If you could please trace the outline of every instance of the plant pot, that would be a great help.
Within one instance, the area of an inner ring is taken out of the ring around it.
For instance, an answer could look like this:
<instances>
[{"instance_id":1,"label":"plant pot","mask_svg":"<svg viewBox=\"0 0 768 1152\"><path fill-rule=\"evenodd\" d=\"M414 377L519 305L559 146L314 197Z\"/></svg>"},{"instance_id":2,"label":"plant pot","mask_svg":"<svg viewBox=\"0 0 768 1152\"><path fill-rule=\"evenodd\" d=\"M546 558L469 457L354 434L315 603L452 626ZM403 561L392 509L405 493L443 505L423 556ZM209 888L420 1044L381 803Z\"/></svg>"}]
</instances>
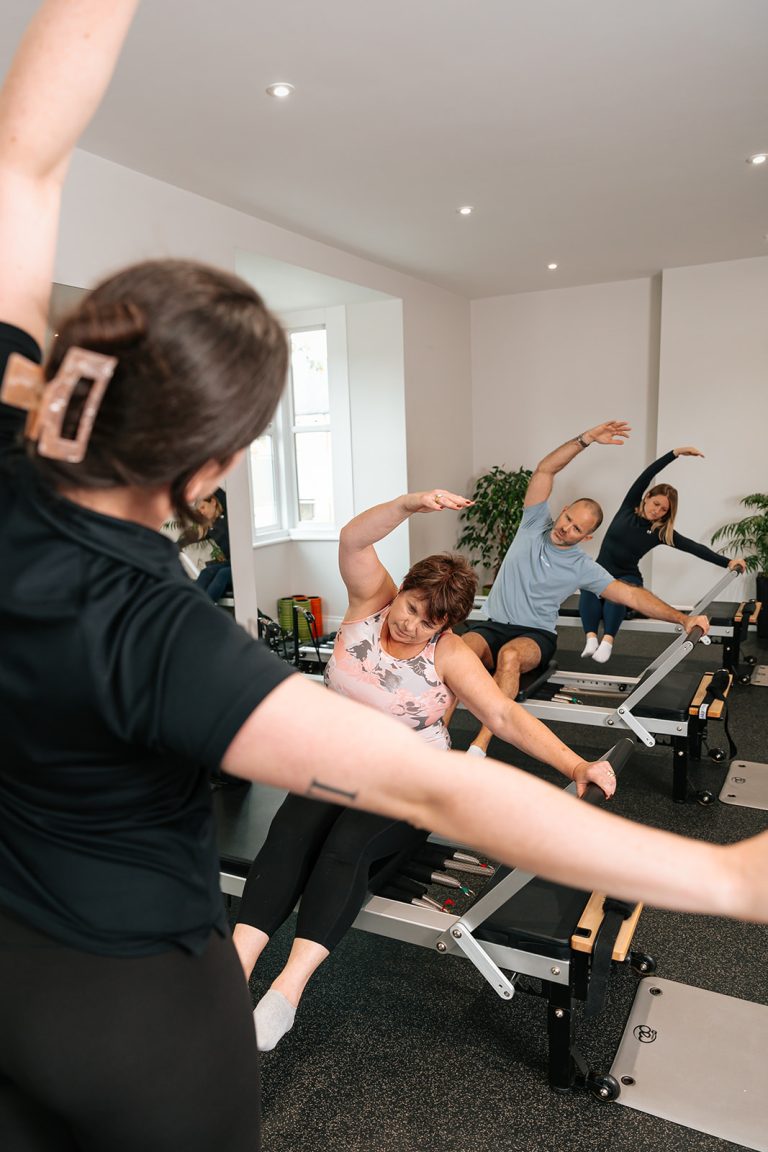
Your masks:
<instances>
[{"instance_id":1,"label":"plant pot","mask_svg":"<svg viewBox=\"0 0 768 1152\"><path fill-rule=\"evenodd\" d=\"M757 635L762 639L768 639L768 573L758 573L756 577L756 599L761 602L762 606L760 614L757 621Z\"/></svg>"}]
</instances>

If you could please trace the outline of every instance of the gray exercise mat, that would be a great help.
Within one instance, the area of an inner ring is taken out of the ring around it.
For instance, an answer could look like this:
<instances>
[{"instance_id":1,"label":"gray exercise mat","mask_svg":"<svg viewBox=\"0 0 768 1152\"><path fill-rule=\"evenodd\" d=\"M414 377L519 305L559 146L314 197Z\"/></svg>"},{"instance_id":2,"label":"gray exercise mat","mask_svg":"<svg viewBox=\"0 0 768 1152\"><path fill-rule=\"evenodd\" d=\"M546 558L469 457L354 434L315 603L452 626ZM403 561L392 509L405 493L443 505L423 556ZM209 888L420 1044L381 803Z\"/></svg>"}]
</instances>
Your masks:
<instances>
[{"instance_id":1,"label":"gray exercise mat","mask_svg":"<svg viewBox=\"0 0 768 1152\"><path fill-rule=\"evenodd\" d=\"M757 762L734 760L729 767L728 774L718 797L723 803L755 809L768 810L768 764Z\"/></svg>"},{"instance_id":2,"label":"gray exercise mat","mask_svg":"<svg viewBox=\"0 0 768 1152\"><path fill-rule=\"evenodd\" d=\"M618 1103L759 1152L768 1152L768 1007L654 977L640 980L633 1007L611 1070L621 1085Z\"/></svg>"},{"instance_id":3,"label":"gray exercise mat","mask_svg":"<svg viewBox=\"0 0 768 1152\"><path fill-rule=\"evenodd\" d=\"M758 686L768 686L768 665L756 665L753 670L750 683Z\"/></svg>"}]
</instances>

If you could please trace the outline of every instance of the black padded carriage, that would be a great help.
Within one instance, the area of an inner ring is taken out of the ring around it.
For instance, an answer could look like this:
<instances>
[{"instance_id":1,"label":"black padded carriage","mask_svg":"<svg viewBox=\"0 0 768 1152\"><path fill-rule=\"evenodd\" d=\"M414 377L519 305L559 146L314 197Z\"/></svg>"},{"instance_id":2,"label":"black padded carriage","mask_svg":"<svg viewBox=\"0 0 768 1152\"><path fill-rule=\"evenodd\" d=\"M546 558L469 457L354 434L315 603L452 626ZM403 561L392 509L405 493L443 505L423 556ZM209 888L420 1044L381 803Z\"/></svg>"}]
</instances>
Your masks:
<instances>
[{"instance_id":1,"label":"black padded carriage","mask_svg":"<svg viewBox=\"0 0 768 1152\"><path fill-rule=\"evenodd\" d=\"M600 1098L615 1098L619 1087L608 1077L591 1074L576 1042L576 1002L586 1001L591 1012L601 1010L608 972L614 962L627 963L640 973L654 970L652 958L629 951L629 943L642 907L618 905L607 918L603 913L603 897L526 876L506 867L498 869L462 917L428 909L422 910L388 897L371 896L354 926L434 949L438 955L462 950L489 980L488 965L514 973L513 983L521 976L532 978L532 985L514 984L521 991L547 998L549 1049L549 1083L557 1091L568 1091L577 1083L584 1083ZM240 895L252 860L261 845L272 816L284 794L256 785L247 790L219 790L214 803L219 829L222 891L234 895ZM617 772L631 749L631 742L623 739L612 753ZM514 893L486 915L481 913L482 901L505 895L502 886ZM387 878L407 862L402 858L386 865ZM602 792L590 785L588 802L600 802ZM477 908L480 922L473 928L470 919ZM472 949L485 949L481 964Z\"/></svg>"}]
</instances>

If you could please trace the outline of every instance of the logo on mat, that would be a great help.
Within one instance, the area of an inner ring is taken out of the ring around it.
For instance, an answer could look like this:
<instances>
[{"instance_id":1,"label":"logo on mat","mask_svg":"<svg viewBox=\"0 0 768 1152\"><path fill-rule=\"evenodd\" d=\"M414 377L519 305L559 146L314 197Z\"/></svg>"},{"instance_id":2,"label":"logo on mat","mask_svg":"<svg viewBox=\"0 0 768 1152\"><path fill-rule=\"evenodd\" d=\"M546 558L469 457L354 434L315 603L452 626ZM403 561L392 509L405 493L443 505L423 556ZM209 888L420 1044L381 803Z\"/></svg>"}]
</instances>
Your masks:
<instances>
[{"instance_id":1,"label":"logo on mat","mask_svg":"<svg viewBox=\"0 0 768 1152\"><path fill-rule=\"evenodd\" d=\"M737 776L731 778L732 783L741 784L746 783L746 778Z\"/></svg>"},{"instance_id":2,"label":"logo on mat","mask_svg":"<svg viewBox=\"0 0 768 1152\"><path fill-rule=\"evenodd\" d=\"M653 1043L657 1037L657 1030L651 1028L645 1025L637 1025L633 1031L633 1034L638 1041L646 1044Z\"/></svg>"}]
</instances>

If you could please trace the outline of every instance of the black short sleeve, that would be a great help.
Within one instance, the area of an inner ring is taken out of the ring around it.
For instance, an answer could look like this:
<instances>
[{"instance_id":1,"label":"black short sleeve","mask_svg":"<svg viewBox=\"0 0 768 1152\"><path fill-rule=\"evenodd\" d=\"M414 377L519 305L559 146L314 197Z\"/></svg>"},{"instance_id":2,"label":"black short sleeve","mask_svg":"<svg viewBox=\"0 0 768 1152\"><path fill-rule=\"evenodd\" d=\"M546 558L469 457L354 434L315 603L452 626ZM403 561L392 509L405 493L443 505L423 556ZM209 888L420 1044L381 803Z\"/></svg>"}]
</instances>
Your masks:
<instances>
[{"instance_id":1,"label":"black short sleeve","mask_svg":"<svg viewBox=\"0 0 768 1152\"><path fill-rule=\"evenodd\" d=\"M105 644L102 682L105 686L104 714L115 733L130 743L144 745L156 751L167 750L211 768L218 767L227 748L249 715L277 685L293 672L259 641L253 639L194 585L150 584L136 599L132 598L128 610L118 615L112 628L104 630Z\"/></svg>"}]
</instances>

